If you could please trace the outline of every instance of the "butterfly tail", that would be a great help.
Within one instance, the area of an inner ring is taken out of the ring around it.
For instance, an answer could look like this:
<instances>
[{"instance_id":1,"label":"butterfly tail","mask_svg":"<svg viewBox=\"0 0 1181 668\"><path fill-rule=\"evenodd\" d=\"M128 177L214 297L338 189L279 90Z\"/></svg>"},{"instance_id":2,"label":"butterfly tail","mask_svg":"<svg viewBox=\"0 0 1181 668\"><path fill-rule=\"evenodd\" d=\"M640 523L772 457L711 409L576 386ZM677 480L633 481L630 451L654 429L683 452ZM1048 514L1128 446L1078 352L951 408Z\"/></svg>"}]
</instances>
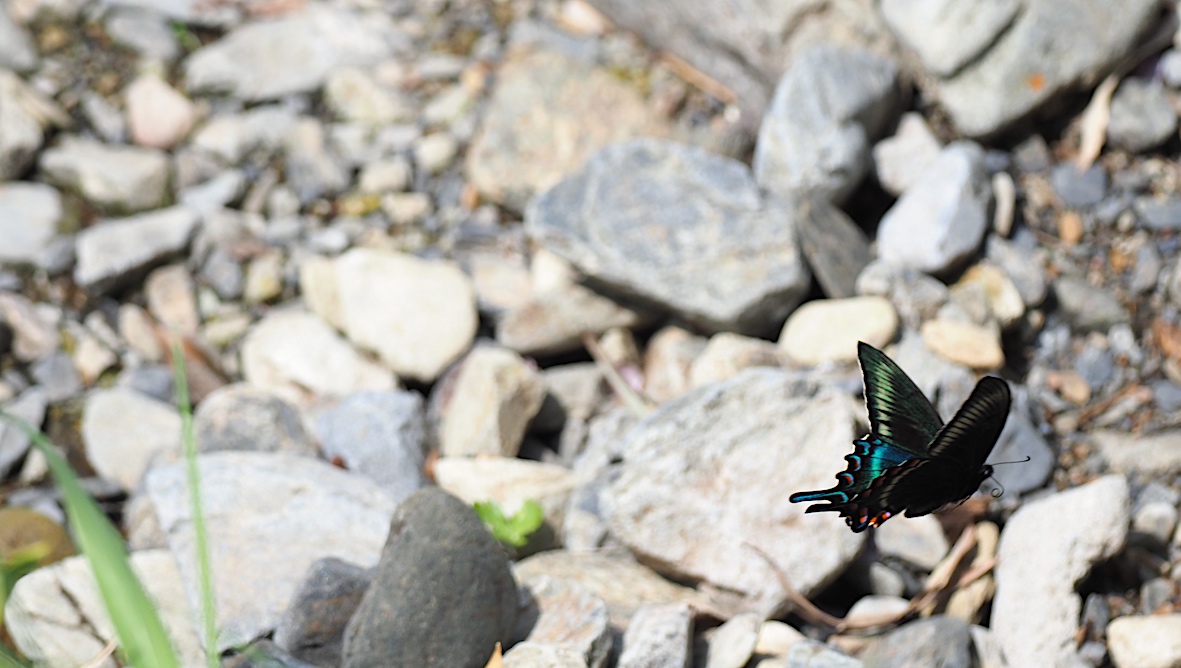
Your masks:
<instances>
[{"instance_id":1,"label":"butterfly tail","mask_svg":"<svg viewBox=\"0 0 1181 668\"><path fill-rule=\"evenodd\" d=\"M813 502L828 502L828 505L812 505L807 508L806 513L827 511L832 510L839 510L837 506L848 502L850 497L847 493L840 491L834 489L794 493L789 498L790 503Z\"/></svg>"}]
</instances>

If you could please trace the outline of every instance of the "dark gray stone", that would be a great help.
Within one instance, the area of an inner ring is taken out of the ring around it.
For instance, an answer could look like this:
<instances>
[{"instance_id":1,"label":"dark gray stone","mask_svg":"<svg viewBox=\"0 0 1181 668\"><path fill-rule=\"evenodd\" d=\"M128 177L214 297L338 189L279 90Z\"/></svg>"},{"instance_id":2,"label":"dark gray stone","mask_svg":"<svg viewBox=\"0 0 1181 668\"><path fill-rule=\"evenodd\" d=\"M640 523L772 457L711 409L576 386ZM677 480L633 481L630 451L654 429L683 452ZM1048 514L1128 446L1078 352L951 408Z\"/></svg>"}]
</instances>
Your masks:
<instances>
[{"instance_id":1,"label":"dark gray stone","mask_svg":"<svg viewBox=\"0 0 1181 668\"><path fill-rule=\"evenodd\" d=\"M1116 324L1129 323L1131 319L1129 312L1116 297L1103 289L1092 286L1085 280L1072 277L1060 277L1054 285L1059 307L1077 331L1104 331Z\"/></svg>"},{"instance_id":2,"label":"dark gray stone","mask_svg":"<svg viewBox=\"0 0 1181 668\"><path fill-rule=\"evenodd\" d=\"M217 389L202 401L195 412L194 427L199 451L206 452L226 450L272 452L281 452L312 456L316 454L315 443L305 428L298 408L282 398L266 390L244 384L232 384Z\"/></svg>"},{"instance_id":3,"label":"dark gray stone","mask_svg":"<svg viewBox=\"0 0 1181 668\"><path fill-rule=\"evenodd\" d=\"M345 632L343 667L391 666L478 668L485 666L497 642L509 644L518 614L518 592L504 551L468 505L436 488L426 488L409 497L398 507L373 581Z\"/></svg>"},{"instance_id":4,"label":"dark gray stone","mask_svg":"<svg viewBox=\"0 0 1181 668\"><path fill-rule=\"evenodd\" d=\"M1013 282L1027 308L1037 307L1044 301L1047 291L1047 285L1045 272L1034 251L1028 246L1010 241L994 235L987 240L986 249L986 258L997 265Z\"/></svg>"},{"instance_id":5,"label":"dark gray stone","mask_svg":"<svg viewBox=\"0 0 1181 668\"><path fill-rule=\"evenodd\" d=\"M171 368L164 364L147 364L128 369L120 373L116 381L117 386L130 388L139 393L170 404L175 403L175 386Z\"/></svg>"},{"instance_id":6,"label":"dark gray stone","mask_svg":"<svg viewBox=\"0 0 1181 668\"><path fill-rule=\"evenodd\" d=\"M1134 0L1122 3L1097 3L1086 0L1033 0L1022 3L1022 10L994 44L952 78L939 82L936 93L959 130L970 137L983 137L997 134L1014 122L1026 117L1067 90L1077 87L1080 81L1097 81L1118 61L1140 44L1144 33L1159 19L1159 3L1155 0ZM951 24L944 28L960 35L963 26Z\"/></svg>"},{"instance_id":7,"label":"dark gray stone","mask_svg":"<svg viewBox=\"0 0 1181 668\"><path fill-rule=\"evenodd\" d=\"M994 468L993 478L1004 489L1004 495L1015 505L1020 495L1039 488L1045 483L1056 465L1056 458L1053 450L1028 416L1024 401L1016 401L1012 409L997 443L988 459L995 462L1021 462ZM1016 388L1018 396L1024 394L1023 388ZM1028 456L1030 461L1022 461Z\"/></svg>"},{"instance_id":8,"label":"dark gray stone","mask_svg":"<svg viewBox=\"0 0 1181 668\"><path fill-rule=\"evenodd\" d=\"M1087 383L1095 394L1101 394L1103 389L1112 379L1116 374L1115 359L1106 346L1102 346L1088 342L1074 359L1074 369Z\"/></svg>"},{"instance_id":9,"label":"dark gray stone","mask_svg":"<svg viewBox=\"0 0 1181 668\"><path fill-rule=\"evenodd\" d=\"M1152 198L1143 198L1136 200L1134 207L1142 224L1150 229L1159 230L1175 230L1181 228L1181 198L1170 197L1162 201Z\"/></svg>"},{"instance_id":10,"label":"dark gray stone","mask_svg":"<svg viewBox=\"0 0 1181 668\"><path fill-rule=\"evenodd\" d=\"M765 199L744 164L691 147L659 140L638 140L608 147L591 157L583 169L534 200L526 215L526 230L532 237L586 274L591 285L624 298L654 303L707 330L770 336L807 292L810 276L797 244L794 221L801 213L790 200Z\"/></svg>"},{"instance_id":11,"label":"dark gray stone","mask_svg":"<svg viewBox=\"0 0 1181 668\"><path fill-rule=\"evenodd\" d=\"M806 213L798 218L799 224L798 231L802 250L815 277L828 298L835 299L855 296L857 278L871 260L869 241L865 233L843 212L819 197L813 197L805 201Z\"/></svg>"},{"instance_id":12,"label":"dark gray stone","mask_svg":"<svg viewBox=\"0 0 1181 668\"><path fill-rule=\"evenodd\" d=\"M1167 380L1162 379L1152 383L1151 387L1153 392L1155 403L1162 411L1171 412L1181 411L1181 387Z\"/></svg>"},{"instance_id":13,"label":"dark gray stone","mask_svg":"<svg viewBox=\"0 0 1181 668\"><path fill-rule=\"evenodd\" d=\"M785 194L814 194L840 203L859 185L869 170L871 146L896 118L901 97L897 86L898 70L890 60L861 49L844 49L825 46L812 48L799 55L778 84L774 97L761 125L752 164L757 181L770 191Z\"/></svg>"},{"instance_id":14,"label":"dark gray stone","mask_svg":"<svg viewBox=\"0 0 1181 668\"><path fill-rule=\"evenodd\" d=\"M33 363L30 369L31 374L35 382L45 390L48 401L54 403L63 401L77 394L82 388L82 382L72 359L68 353L59 350Z\"/></svg>"},{"instance_id":15,"label":"dark gray stone","mask_svg":"<svg viewBox=\"0 0 1181 668\"><path fill-rule=\"evenodd\" d=\"M423 471L426 448L426 427L423 398L417 392L395 391L384 392L374 391L355 394L342 401L319 419L317 427L325 456L331 459L340 458L346 467L374 480L396 501L401 501L428 484Z\"/></svg>"},{"instance_id":16,"label":"dark gray stone","mask_svg":"<svg viewBox=\"0 0 1181 668\"><path fill-rule=\"evenodd\" d=\"M860 656L864 668L907 668L913 666L939 666L943 668L972 668L972 641L968 624L956 618L939 615L926 619L914 621L884 635L871 644Z\"/></svg>"},{"instance_id":17,"label":"dark gray stone","mask_svg":"<svg viewBox=\"0 0 1181 668\"><path fill-rule=\"evenodd\" d=\"M1101 165L1094 165L1085 171L1080 172L1073 162L1064 162L1059 164L1052 170L1050 179L1052 187L1066 206L1076 208L1091 206L1100 202L1106 194L1108 183L1108 174Z\"/></svg>"},{"instance_id":18,"label":"dark gray stone","mask_svg":"<svg viewBox=\"0 0 1181 668\"><path fill-rule=\"evenodd\" d=\"M1114 146L1134 152L1142 152L1159 146L1177 132L1177 115L1162 85L1154 81L1130 78L1123 81L1112 98L1110 109L1110 118L1107 131L1107 140Z\"/></svg>"},{"instance_id":19,"label":"dark gray stone","mask_svg":"<svg viewBox=\"0 0 1181 668\"><path fill-rule=\"evenodd\" d=\"M331 557L315 561L276 628L274 638L276 645L296 658L320 666L334 666L340 663L345 628L356 610L372 578L371 570Z\"/></svg>"}]
</instances>

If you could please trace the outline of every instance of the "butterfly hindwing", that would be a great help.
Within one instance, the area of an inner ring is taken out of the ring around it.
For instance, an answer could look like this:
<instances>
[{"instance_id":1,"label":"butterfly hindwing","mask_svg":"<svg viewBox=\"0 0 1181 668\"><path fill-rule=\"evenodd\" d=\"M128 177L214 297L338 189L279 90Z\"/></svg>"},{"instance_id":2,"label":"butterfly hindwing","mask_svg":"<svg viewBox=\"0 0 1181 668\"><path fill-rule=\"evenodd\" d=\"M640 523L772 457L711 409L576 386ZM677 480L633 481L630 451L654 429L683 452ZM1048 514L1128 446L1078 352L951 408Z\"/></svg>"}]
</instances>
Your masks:
<instances>
[{"instance_id":1,"label":"butterfly hindwing","mask_svg":"<svg viewBox=\"0 0 1181 668\"><path fill-rule=\"evenodd\" d=\"M923 393L896 363L879 350L861 341L858 345L858 355L864 380L866 404L871 430L871 436L921 455L944 424L935 408Z\"/></svg>"},{"instance_id":2,"label":"butterfly hindwing","mask_svg":"<svg viewBox=\"0 0 1181 668\"><path fill-rule=\"evenodd\" d=\"M872 431L868 436L855 442L855 452L846 456L847 468L837 475L837 485L830 489L792 494L790 502L829 502L809 507L806 512L837 511L855 533L877 525L899 513L914 516L924 515L969 497L992 469L984 463L999 437L1009 413L1010 395L1008 384L999 378L985 377L946 426L925 396L893 361L871 346L861 343L858 350L866 386L866 399ZM895 439L902 437L910 439L904 445Z\"/></svg>"}]
</instances>

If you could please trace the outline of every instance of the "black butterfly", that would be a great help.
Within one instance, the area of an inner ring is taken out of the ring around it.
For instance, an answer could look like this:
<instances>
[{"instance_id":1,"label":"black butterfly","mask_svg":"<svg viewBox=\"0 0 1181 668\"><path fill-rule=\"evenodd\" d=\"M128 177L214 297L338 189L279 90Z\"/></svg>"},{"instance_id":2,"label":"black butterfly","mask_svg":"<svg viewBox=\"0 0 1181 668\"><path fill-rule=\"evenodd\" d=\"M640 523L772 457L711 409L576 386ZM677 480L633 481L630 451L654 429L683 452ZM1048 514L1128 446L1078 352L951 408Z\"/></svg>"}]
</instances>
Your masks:
<instances>
[{"instance_id":1,"label":"black butterfly","mask_svg":"<svg viewBox=\"0 0 1181 668\"><path fill-rule=\"evenodd\" d=\"M836 476L838 484L832 489L794 493L790 502L828 501L807 507L806 512L838 511L855 533L878 525L902 511L910 518L925 515L968 498L992 472L992 467L984 463L999 438L1010 409L1010 392L1006 382L996 377L983 377L949 423L944 425L935 408L896 363L875 348L861 341L858 346L871 432L855 443L855 453L846 456L848 467Z\"/></svg>"}]
</instances>

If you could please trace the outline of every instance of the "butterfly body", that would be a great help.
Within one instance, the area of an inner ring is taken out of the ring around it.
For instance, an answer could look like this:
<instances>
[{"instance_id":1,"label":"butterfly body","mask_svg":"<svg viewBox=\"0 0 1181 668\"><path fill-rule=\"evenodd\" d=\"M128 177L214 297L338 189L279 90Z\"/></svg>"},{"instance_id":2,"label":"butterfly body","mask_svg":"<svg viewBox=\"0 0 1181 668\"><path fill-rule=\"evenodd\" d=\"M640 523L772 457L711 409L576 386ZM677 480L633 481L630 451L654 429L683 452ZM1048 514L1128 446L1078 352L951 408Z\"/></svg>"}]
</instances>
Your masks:
<instances>
[{"instance_id":1,"label":"butterfly body","mask_svg":"<svg viewBox=\"0 0 1181 668\"><path fill-rule=\"evenodd\" d=\"M984 377L950 422L945 425L933 406L903 371L880 350L861 342L858 351L864 378L871 433L854 442L854 453L846 455L847 469L837 474L837 485L829 489L794 493L790 502L828 502L809 506L806 512L838 511L855 533L878 525L895 515L921 516L959 502L971 495L992 472L992 467L984 463L1000 435L1009 412L1010 394L1006 381L993 377Z\"/></svg>"}]
</instances>

